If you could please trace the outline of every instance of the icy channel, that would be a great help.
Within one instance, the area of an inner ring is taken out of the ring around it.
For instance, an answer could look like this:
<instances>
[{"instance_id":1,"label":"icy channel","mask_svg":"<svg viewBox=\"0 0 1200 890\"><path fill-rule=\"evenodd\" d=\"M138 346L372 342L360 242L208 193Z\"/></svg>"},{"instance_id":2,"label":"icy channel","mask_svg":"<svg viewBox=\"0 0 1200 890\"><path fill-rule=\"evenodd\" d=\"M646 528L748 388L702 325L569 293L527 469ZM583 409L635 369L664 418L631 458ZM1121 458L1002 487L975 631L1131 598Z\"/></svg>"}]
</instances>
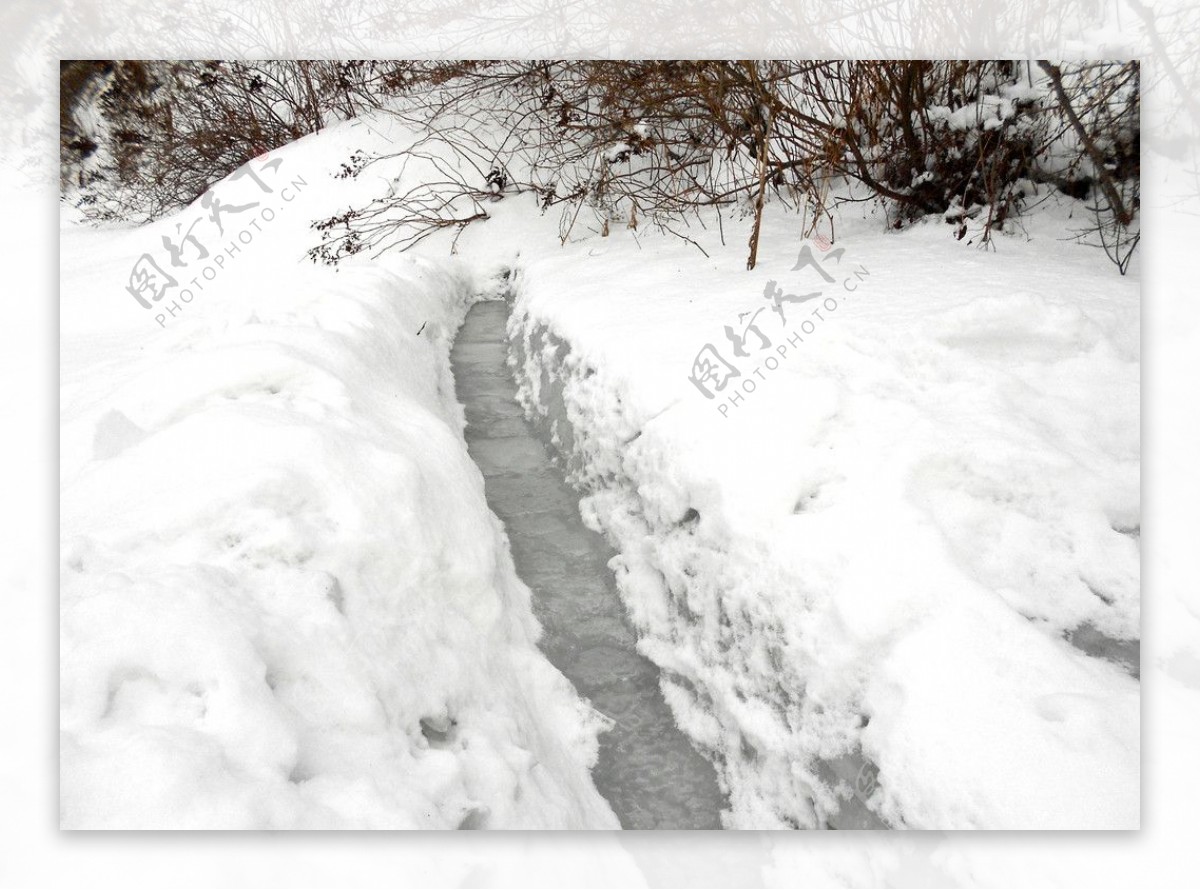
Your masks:
<instances>
[{"instance_id":1,"label":"icy channel","mask_svg":"<svg viewBox=\"0 0 1200 890\"><path fill-rule=\"evenodd\" d=\"M603 538L583 525L578 509L579 495L567 485L516 401L516 385L506 364L505 325L509 307L501 301L476 303L458 334L451 356L458 397L466 409L468 450L484 474L488 504L505 524L518 574L534 593L534 610L545 631L540 646L548 658L601 713L613 720L613 728L601 737L599 759L592 776L626 829L720 829L720 811L727 806L712 765L698 753L678 727L660 690L658 668L636 652L636 637L625 614L608 562L615 554Z\"/></svg>"}]
</instances>

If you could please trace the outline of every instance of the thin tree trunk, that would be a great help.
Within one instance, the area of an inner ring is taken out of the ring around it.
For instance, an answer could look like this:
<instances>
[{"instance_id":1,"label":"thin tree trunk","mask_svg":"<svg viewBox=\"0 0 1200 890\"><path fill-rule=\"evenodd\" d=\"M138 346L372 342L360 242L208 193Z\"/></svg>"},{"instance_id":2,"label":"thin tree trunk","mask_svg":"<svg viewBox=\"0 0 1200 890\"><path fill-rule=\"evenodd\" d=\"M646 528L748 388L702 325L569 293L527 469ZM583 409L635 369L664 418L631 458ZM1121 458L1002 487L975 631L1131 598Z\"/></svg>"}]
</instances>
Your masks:
<instances>
[{"instance_id":1,"label":"thin tree trunk","mask_svg":"<svg viewBox=\"0 0 1200 890\"><path fill-rule=\"evenodd\" d=\"M770 130L770 119L764 119L762 131L759 137L758 185L755 203L755 213L753 227L749 242L749 254L747 262L747 270L753 270L756 265L762 220L765 204L765 198L767 179Z\"/></svg>"},{"instance_id":2,"label":"thin tree trunk","mask_svg":"<svg viewBox=\"0 0 1200 890\"><path fill-rule=\"evenodd\" d=\"M1092 139L1074 109L1062 83L1061 69L1046 60L1038 60L1039 67L1046 73L1068 119L1094 166L1100 187L1118 221L1123 225L1128 225L1132 220L1132 214L1126 209L1110 173L1106 168L1103 155Z\"/></svg>"}]
</instances>

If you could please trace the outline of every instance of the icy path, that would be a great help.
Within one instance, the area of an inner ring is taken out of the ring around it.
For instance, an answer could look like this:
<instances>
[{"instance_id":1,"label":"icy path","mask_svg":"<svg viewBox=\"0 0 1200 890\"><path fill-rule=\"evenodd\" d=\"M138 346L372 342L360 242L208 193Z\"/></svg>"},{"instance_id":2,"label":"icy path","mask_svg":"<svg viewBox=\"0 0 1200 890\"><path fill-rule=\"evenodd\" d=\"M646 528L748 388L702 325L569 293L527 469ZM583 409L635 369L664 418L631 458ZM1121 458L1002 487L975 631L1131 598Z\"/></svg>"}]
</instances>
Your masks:
<instances>
[{"instance_id":1,"label":"icy path","mask_svg":"<svg viewBox=\"0 0 1200 890\"><path fill-rule=\"evenodd\" d=\"M586 528L579 517L578 495L566 484L516 403L516 385L506 365L505 324L509 308L502 302L484 302L471 308L451 354L459 401L466 407L468 450L485 475L487 503L506 525L518 574L534 593L534 611L546 630L540 645L548 658L600 712L615 721L612 729L603 735L593 780L627 829L676 828L720 828L719 813L726 805L713 769L676 726L659 687L658 668L635 651L636 636L628 623L607 562L614 554L600 535Z\"/></svg>"}]
</instances>

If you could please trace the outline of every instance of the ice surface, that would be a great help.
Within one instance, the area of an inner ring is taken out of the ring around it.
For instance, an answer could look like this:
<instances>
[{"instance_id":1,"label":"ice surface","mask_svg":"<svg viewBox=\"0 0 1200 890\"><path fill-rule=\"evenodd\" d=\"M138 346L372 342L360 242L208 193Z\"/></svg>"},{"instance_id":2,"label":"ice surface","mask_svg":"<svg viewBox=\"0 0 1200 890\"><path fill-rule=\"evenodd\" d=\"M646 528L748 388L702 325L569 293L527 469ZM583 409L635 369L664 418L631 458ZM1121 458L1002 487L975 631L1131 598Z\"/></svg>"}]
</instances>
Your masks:
<instances>
[{"instance_id":1,"label":"ice surface","mask_svg":"<svg viewBox=\"0 0 1200 890\"><path fill-rule=\"evenodd\" d=\"M540 645L550 660L612 725L602 737L593 779L626 828L645 829L720 828L719 814L725 805L714 770L678 728L659 687L659 670L636 650L636 637L625 615L608 562L615 555L603 538L583 525L578 508L579 495L567 485L531 426L511 422L520 412L515 382L504 360L507 305L499 300L477 303L468 314L451 354L459 399L464 403L467 417L466 437L470 453L485 474L488 505L504 521L518 575L533 590L533 610L545 630Z\"/></svg>"}]
</instances>

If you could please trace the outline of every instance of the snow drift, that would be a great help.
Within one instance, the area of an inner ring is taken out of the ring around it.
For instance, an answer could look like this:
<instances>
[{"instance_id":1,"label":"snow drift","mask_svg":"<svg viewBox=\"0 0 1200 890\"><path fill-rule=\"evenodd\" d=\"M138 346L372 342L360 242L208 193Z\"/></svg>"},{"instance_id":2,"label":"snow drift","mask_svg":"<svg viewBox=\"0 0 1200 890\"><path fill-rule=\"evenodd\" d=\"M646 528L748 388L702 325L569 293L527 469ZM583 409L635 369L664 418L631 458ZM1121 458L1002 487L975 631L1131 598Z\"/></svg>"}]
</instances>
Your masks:
<instances>
[{"instance_id":1,"label":"snow drift","mask_svg":"<svg viewBox=\"0 0 1200 890\"><path fill-rule=\"evenodd\" d=\"M482 478L466 452L447 351L468 306L489 284L460 263L400 257L338 270L312 267L302 259L311 221L346 196L332 176L349 140L361 145L362 132L351 123L251 163L263 186L237 176L215 187L222 225L207 202L145 228L62 232L62 353L61 824L72 828L610 828L617 821L589 781L600 722L538 651L528 589L516 577L502 528L485 506ZM144 310L125 289L145 253L178 285Z\"/></svg>"},{"instance_id":2,"label":"snow drift","mask_svg":"<svg viewBox=\"0 0 1200 890\"><path fill-rule=\"evenodd\" d=\"M701 257L687 244L614 234L606 245L527 262L510 329L526 407L545 424L578 485L589 491L584 513L620 550L613 565L646 654L660 665L678 721L719 762L731 794L730 827L854 827L880 821L907 828L1133 828L1139 823L1139 718L1135 652L1139 632L1138 289L1085 247L1056 244L1034 226L1031 241L1006 240L998 254L964 249L934 224L894 237L844 219L834 305L786 306L794 328L768 313L751 315L773 278L792 286L797 247L783 218L763 233L774 264L750 274ZM688 378L696 352L716 343L725 351L750 317L771 344L745 333L741 376L707 401Z\"/></svg>"},{"instance_id":3,"label":"snow drift","mask_svg":"<svg viewBox=\"0 0 1200 890\"><path fill-rule=\"evenodd\" d=\"M143 309L125 291L133 262L206 217L203 205L144 229L63 233L63 823L72 826L202 826L615 827L615 818L588 781L599 721L536 650L537 626L462 440L446 349L469 304L500 264L517 269L512 356L527 409L544 423L584 499L585 520L613 541L619 589L680 726L715 761L731 801L726 827L1136 828L1139 816L1139 584L1138 285L1087 247L1059 242L1072 203L1050 204L990 253L951 239L943 222L888 235L873 218L839 218L836 307L815 318L799 279L794 218L767 214L755 272L717 224L684 240L619 229L559 246L559 226L524 195L488 204L488 221L428 238L416 253L314 267L300 262L318 221L421 178L417 163L349 182L332 178L351 152L388 147L379 121L346 124L271 154L279 178L269 196L243 176L226 200L276 209L175 314ZM697 383L697 357L738 345L741 376L708 399ZM222 248L246 226L232 214Z\"/></svg>"}]
</instances>

